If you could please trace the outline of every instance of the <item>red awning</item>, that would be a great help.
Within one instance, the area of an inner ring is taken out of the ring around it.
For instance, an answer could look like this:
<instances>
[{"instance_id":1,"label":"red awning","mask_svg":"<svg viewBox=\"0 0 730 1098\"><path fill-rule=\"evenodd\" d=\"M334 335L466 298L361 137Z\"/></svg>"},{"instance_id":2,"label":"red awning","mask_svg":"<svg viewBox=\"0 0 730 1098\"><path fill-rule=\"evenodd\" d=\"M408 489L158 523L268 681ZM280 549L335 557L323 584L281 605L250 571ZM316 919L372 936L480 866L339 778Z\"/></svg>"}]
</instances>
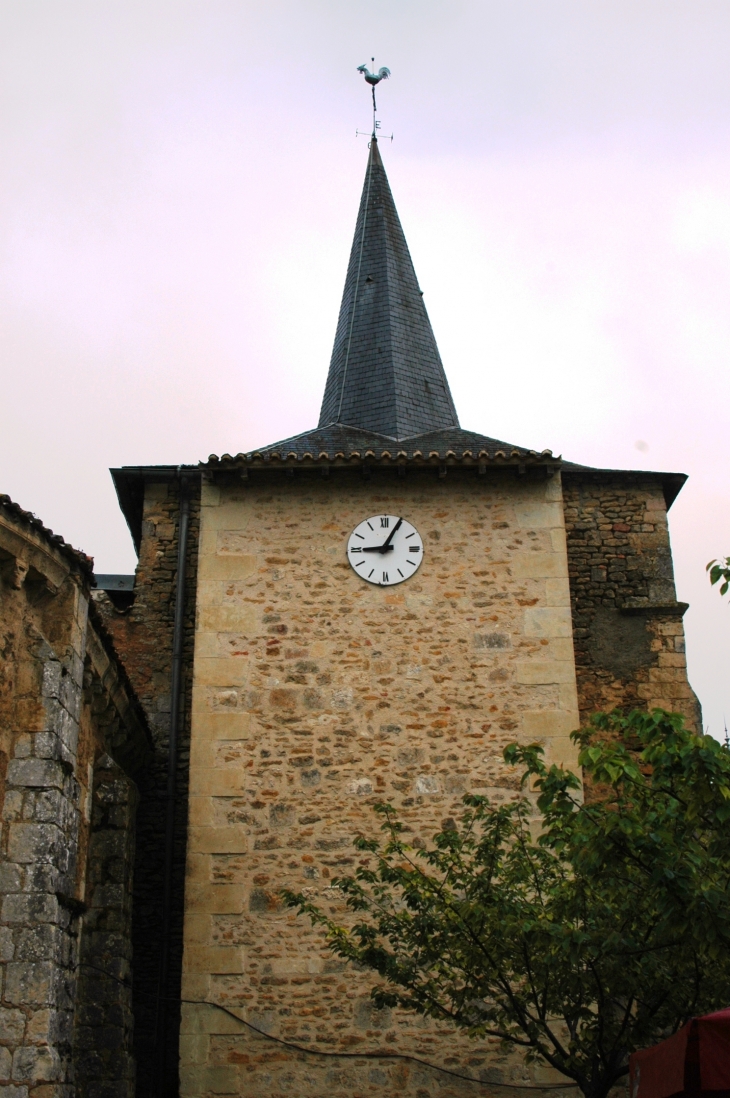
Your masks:
<instances>
[{"instance_id":1,"label":"red awning","mask_svg":"<svg viewBox=\"0 0 730 1098\"><path fill-rule=\"evenodd\" d=\"M707 1092L730 1091L730 1008L691 1020L677 1033L654 1047L634 1053L630 1058L630 1098L670 1098L683 1095L696 1097Z\"/></svg>"}]
</instances>

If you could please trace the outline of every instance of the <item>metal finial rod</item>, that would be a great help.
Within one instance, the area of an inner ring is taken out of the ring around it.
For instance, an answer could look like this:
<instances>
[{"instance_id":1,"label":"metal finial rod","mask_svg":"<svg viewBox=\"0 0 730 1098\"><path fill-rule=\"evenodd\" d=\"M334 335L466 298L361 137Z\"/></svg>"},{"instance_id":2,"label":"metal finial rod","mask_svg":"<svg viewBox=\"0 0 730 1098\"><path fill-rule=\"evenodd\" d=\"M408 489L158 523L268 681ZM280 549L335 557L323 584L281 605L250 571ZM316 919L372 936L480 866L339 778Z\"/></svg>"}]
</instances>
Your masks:
<instances>
[{"instance_id":1,"label":"metal finial rod","mask_svg":"<svg viewBox=\"0 0 730 1098\"><path fill-rule=\"evenodd\" d=\"M377 110L375 94L375 86L382 80L387 79L390 75L390 70L382 66L378 72L372 72L363 64L356 69L362 73L367 83L371 86L373 105L373 129L372 134L375 138L377 127L376 114ZM374 56L371 60L374 69Z\"/></svg>"}]
</instances>

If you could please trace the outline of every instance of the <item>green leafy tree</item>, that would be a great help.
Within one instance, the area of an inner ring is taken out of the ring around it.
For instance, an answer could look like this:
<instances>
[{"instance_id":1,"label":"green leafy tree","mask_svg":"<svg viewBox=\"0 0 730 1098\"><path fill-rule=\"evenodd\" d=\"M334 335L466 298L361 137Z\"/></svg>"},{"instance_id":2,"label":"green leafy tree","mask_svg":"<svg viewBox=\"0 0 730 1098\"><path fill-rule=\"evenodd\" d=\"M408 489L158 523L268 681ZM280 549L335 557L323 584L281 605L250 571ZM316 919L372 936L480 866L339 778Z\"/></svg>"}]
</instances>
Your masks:
<instances>
[{"instance_id":1,"label":"green leafy tree","mask_svg":"<svg viewBox=\"0 0 730 1098\"><path fill-rule=\"evenodd\" d=\"M706 567L712 586L721 581L720 595L724 596L730 588L730 556L720 560L714 560L709 562Z\"/></svg>"},{"instance_id":2,"label":"green leafy tree","mask_svg":"<svg viewBox=\"0 0 730 1098\"><path fill-rule=\"evenodd\" d=\"M358 838L355 843L370 859L356 874L336 880L356 918L350 926L341 925L300 894L284 893L286 900L325 928L331 950L383 977L372 993L376 1002L451 1021L475 1039L495 1036L576 1081L586 1098L602 1098L627 1071L629 1053L668 1036L693 1015L730 1004L730 752L712 738L687 732L679 715L657 711L594 716L591 727L574 735L583 769L602 790L601 800L584 803L579 779L568 770L544 764L540 747L511 745L505 752L506 763L523 768L523 794L507 804L494 804L483 796L467 796L461 823L434 836L431 849L413 849L393 807L379 804L383 839Z\"/></svg>"}]
</instances>

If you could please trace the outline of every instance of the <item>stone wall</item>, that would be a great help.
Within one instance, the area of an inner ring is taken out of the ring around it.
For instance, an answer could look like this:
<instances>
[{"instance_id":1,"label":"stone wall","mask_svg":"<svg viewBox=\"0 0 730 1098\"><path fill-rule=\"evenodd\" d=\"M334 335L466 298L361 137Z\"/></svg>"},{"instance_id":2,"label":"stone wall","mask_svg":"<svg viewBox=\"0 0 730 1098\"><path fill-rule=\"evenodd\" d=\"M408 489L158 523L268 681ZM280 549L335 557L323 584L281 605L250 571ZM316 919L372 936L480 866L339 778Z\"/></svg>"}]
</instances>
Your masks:
<instances>
[{"instance_id":1,"label":"stone wall","mask_svg":"<svg viewBox=\"0 0 730 1098\"><path fill-rule=\"evenodd\" d=\"M137 812L137 847L133 923L135 1046L138 1098L158 1095L164 1085L165 1094L176 1094L179 1022L180 974L181 970L187 811L191 675L194 633L199 513L199 490L197 479L189 486L192 493L187 563L184 672L177 789L170 980L162 996L162 1009L167 1012L165 1064L161 1065L158 1050L160 1040L158 987L162 937L162 888L164 864L167 758L170 723L170 680L179 529L179 482L150 480L145 486L142 532L133 606L124 611L117 610L103 594L95 595L97 608L101 612L147 716L153 743L153 755L143 775L138 776L140 800Z\"/></svg>"},{"instance_id":2,"label":"stone wall","mask_svg":"<svg viewBox=\"0 0 730 1098\"><path fill-rule=\"evenodd\" d=\"M95 766L86 880L84 925L81 938L74 1034L75 1098L134 1098L135 1074L132 1053L132 877L134 857L134 820L137 798L136 787L108 754L103 754Z\"/></svg>"},{"instance_id":3,"label":"stone wall","mask_svg":"<svg viewBox=\"0 0 730 1098\"><path fill-rule=\"evenodd\" d=\"M414 842L426 842L447 818L460 814L464 791L479 791L500 800L515 794L516 777L505 769L501 750L511 740L542 741L549 761L575 762L569 734L578 723L560 478L533 480L511 470L478 477L451 470L444 480L431 473L389 473L279 476L203 486L191 755L181 1068L183 1095L384 1095L468 1094L476 1088L409 1061L367 1059L364 1054L406 1053L483 1080L541 1083L549 1077L503 1056L490 1042L471 1042L451 1029L371 1007L369 978L335 960L307 920L279 907L277 892L283 886L302 889L332 911L344 911L332 877L357 865L353 835L377 828L371 805L387 798L400 808ZM345 539L362 518L380 513L405 514L424 538L424 559L418 574L399 587L376 588L360 580L346 560ZM322 1051L329 1056L299 1055L271 1038ZM268 1038L208 1005L223 1004Z\"/></svg>"},{"instance_id":4,"label":"stone wall","mask_svg":"<svg viewBox=\"0 0 730 1098\"><path fill-rule=\"evenodd\" d=\"M0 644L3 656L0 684L0 719L6 763L0 784L2 819L0 835L0 1084L5 1098L53 1098L67 1095L74 1079L73 1015L78 1002L79 945L85 908L92 782L95 762L103 751L116 748L104 741L107 732L127 765L145 763L146 733L131 692L102 629L88 622L91 564L5 498L0 500ZM133 842L130 818L127 842Z\"/></svg>"},{"instance_id":5,"label":"stone wall","mask_svg":"<svg viewBox=\"0 0 730 1098\"><path fill-rule=\"evenodd\" d=\"M616 474L564 473L564 501L579 704L582 721L597 710L657 706L682 713L692 728L701 729L700 705L687 680L682 616L687 607L676 599L666 508L661 482L657 476L624 473Z\"/></svg>"}]
</instances>

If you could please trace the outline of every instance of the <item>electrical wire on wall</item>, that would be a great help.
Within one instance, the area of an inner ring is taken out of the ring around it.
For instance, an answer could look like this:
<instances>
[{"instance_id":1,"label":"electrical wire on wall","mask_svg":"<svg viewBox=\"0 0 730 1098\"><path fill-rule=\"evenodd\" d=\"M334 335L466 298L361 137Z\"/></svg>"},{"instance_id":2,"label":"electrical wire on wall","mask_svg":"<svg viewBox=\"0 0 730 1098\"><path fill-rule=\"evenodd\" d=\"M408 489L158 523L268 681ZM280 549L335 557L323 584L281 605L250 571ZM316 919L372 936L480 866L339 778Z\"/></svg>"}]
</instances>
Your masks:
<instances>
[{"instance_id":1,"label":"electrical wire on wall","mask_svg":"<svg viewBox=\"0 0 730 1098\"><path fill-rule=\"evenodd\" d=\"M448 1076L469 1082L481 1087L523 1091L553 1091L577 1088L579 1084L569 1082L558 1084L533 1085L486 1081L433 1063L415 1055L393 1051L385 1051L337 1052L311 1048L288 1041L268 1033L252 1024L229 1008L221 1004L207 1000L166 997L164 1001L170 1003L199 1006L207 1006L223 1012L255 1034L279 1046L303 1055L336 1059L386 1061L391 1060L411 1062ZM90 968L131 989L131 984L95 966L83 961L80 967Z\"/></svg>"}]
</instances>

